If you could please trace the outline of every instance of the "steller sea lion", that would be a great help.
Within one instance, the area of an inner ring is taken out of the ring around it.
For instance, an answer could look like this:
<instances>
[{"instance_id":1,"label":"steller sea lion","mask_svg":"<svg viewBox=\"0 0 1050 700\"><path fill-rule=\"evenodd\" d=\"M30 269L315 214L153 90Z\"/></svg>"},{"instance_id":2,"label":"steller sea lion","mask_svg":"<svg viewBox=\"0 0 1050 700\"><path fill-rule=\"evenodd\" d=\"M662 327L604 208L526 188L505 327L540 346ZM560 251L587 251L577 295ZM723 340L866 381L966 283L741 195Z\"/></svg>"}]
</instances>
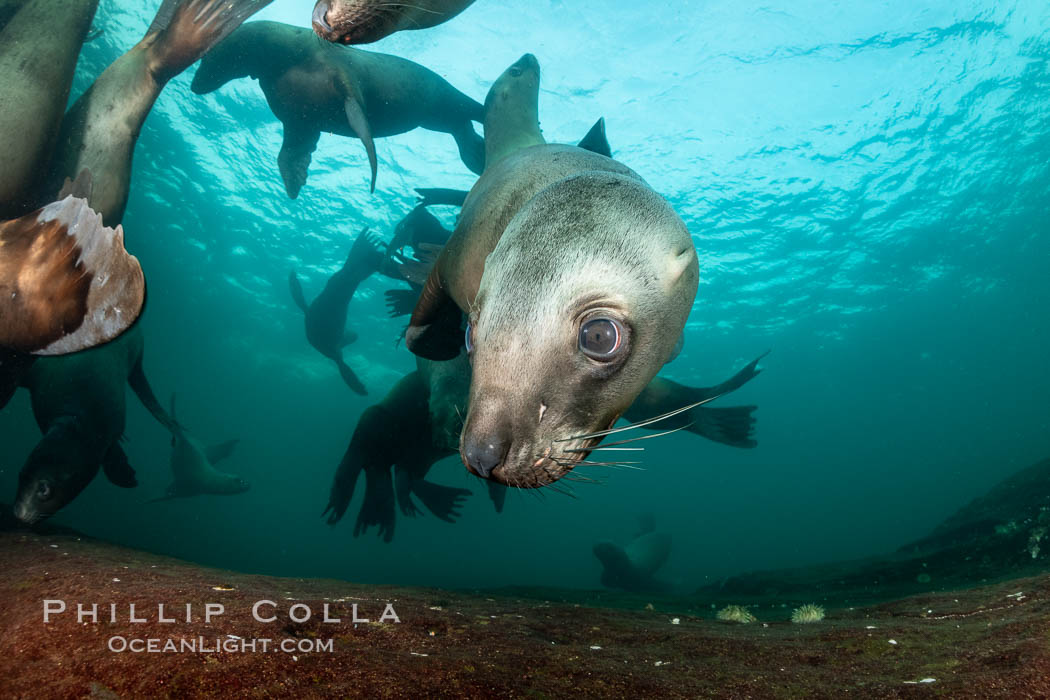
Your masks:
<instances>
[{"instance_id":1,"label":"steller sea lion","mask_svg":"<svg viewBox=\"0 0 1050 700\"><path fill-rule=\"evenodd\" d=\"M549 485L586 460L675 351L698 288L698 260L689 232L670 205L629 168L605 156L573 146L546 144L538 125L539 64L533 56L525 55L496 80L487 97L485 119L486 169L467 198L457 227L426 281L406 332L407 346L418 355L437 360L455 357L464 341L474 363L469 405L459 453L469 471L507 485L528 488ZM470 313L465 338L461 326L462 313Z\"/></svg>"},{"instance_id":2,"label":"steller sea lion","mask_svg":"<svg viewBox=\"0 0 1050 700\"><path fill-rule=\"evenodd\" d=\"M432 71L416 63L398 57L319 43L308 29L268 21L247 22L205 56L190 88L199 95L212 92L231 80L248 76L258 79L271 110L284 126L284 139L277 163L289 197L296 198L306 181L308 167L322 131L361 139L366 149L371 171L371 192L375 189L377 162L374 139L404 133L418 127L453 135L465 166L479 174L484 166L484 145L481 137L473 130L472 121L481 121L483 108Z\"/></svg>"},{"instance_id":3,"label":"steller sea lion","mask_svg":"<svg viewBox=\"0 0 1050 700\"><path fill-rule=\"evenodd\" d=\"M366 388L350 367L345 363L342 348L356 339L356 335L345 330L348 305L360 283L369 277L382 263L383 257L368 234L366 228L359 233L342 268L329 279L323 291L307 306L301 285L294 270L288 274L291 294L297 306L304 312L307 338L311 345L322 354L335 362L346 384L358 395L367 395Z\"/></svg>"},{"instance_id":4,"label":"steller sea lion","mask_svg":"<svg viewBox=\"0 0 1050 700\"><path fill-rule=\"evenodd\" d=\"M54 191L63 178L73 176L86 168L93 173L94 183L91 205L112 225L121 222L128 197L134 148L142 126L154 103L168 81L190 66L255 12L269 4L273 0L164 0L144 38L109 66L74 104L64 118L50 169L49 191Z\"/></svg>"},{"instance_id":5,"label":"steller sea lion","mask_svg":"<svg viewBox=\"0 0 1050 700\"><path fill-rule=\"evenodd\" d=\"M0 150L5 160L0 172L0 219L20 216L46 203L49 199L38 200L38 189L49 162L67 104L79 53L96 11L99 0L7 0L0 4L0 92L3 104L0 108Z\"/></svg>"},{"instance_id":6,"label":"steller sea lion","mask_svg":"<svg viewBox=\"0 0 1050 700\"><path fill-rule=\"evenodd\" d=\"M377 41L397 31L429 28L444 23L470 6L475 0L411 0L407 2L384 0L318 0L312 14L312 26L318 36L328 41L343 44L363 44Z\"/></svg>"},{"instance_id":7,"label":"steller sea lion","mask_svg":"<svg viewBox=\"0 0 1050 700\"><path fill-rule=\"evenodd\" d=\"M603 566L601 580L602 586L633 592L665 592L670 589L670 584L655 578L655 573L666 561L670 554L671 538L669 534L656 532L652 516L640 517L640 530L625 548L611 542L600 542L594 545L593 552Z\"/></svg>"},{"instance_id":8,"label":"steller sea lion","mask_svg":"<svg viewBox=\"0 0 1050 700\"><path fill-rule=\"evenodd\" d=\"M225 495L244 493L250 489L250 485L244 478L216 470L214 465L230 456L239 441L235 439L207 448L195 438L178 422L175 409L175 394L171 399L170 416L172 423L172 451L170 463L174 482L166 489L166 496L150 501L152 503L176 498L189 497L206 494Z\"/></svg>"},{"instance_id":9,"label":"steller sea lion","mask_svg":"<svg viewBox=\"0 0 1050 700\"><path fill-rule=\"evenodd\" d=\"M419 512L412 501L413 494L438 518L453 523L458 516L461 503L471 492L435 484L425 480L433 464L458 452L464 416L468 414L472 367L465 352L453 360L436 362L417 357L417 370L401 379L380 403L369 408L361 415L346 452L336 471L325 512L329 524L337 524L350 504L360 473L365 473L365 493L354 530L355 537L375 525L384 541L392 541L395 527L394 497L403 514L414 515ZM625 413L624 418L647 430L684 430L720 443L738 447L753 447L754 406L718 408L699 406L658 424L645 422L653 415L734 391L759 374L756 359L729 379L713 387L689 387L657 376ZM502 513L507 487L493 480L486 480L490 497L497 511Z\"/></svg>"},{"instance_id":10,"label":"steller sea lion","mask_svg":"<svg viewBox=\"0 0 1050 700\"><path fill-rule=\"evenodd\" d=\"M113 342L68 356L40 358L28 372L22 384L30 391L33 413L44 436L30 454L20 474L14 513L21 522L32 523L52 515L73 500L93 479L101 466L109 480L119 486L129 488L138 484L135 475L119 442L124 432L126 408L125 381L147 409L168 430L175 430L175 422L157 401L143 370L143 340L140 328L136 326Z\"/></svg>"}]
</instances>

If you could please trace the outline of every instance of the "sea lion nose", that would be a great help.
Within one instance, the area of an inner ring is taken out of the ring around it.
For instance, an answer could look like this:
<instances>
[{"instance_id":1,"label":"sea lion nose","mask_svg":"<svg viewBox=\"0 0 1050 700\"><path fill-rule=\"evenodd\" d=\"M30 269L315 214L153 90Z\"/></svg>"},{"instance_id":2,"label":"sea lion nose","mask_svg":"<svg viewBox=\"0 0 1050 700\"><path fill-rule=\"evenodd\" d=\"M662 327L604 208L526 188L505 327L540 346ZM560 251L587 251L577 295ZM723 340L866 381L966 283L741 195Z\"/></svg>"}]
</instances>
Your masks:
<instances>
[{"instance_id":1,"label":"sea lion nose","mask_svg":"<svg viewBox=\"0 0 1050 700\"><path fill-rule=\"evenodd\" d=\"M312 23L316 33L323 36L331 32L332 29L327 19L327 13L329 9L329 4L327 0L319 0L315 6L312 16Z\"/></svg>"},{"instance_id":2,"label":"sea lion nose","mask_svg":"<svg viewBox=\"0 0 1050 700\"><path fill-rule=\"evenodd\" d=\"M508 441L497 435L466 436L463 447L463 457L468 466L478 475L484 478L489 478L494 468L501 464L508 451Z\"/></svg>"}]
</instances>

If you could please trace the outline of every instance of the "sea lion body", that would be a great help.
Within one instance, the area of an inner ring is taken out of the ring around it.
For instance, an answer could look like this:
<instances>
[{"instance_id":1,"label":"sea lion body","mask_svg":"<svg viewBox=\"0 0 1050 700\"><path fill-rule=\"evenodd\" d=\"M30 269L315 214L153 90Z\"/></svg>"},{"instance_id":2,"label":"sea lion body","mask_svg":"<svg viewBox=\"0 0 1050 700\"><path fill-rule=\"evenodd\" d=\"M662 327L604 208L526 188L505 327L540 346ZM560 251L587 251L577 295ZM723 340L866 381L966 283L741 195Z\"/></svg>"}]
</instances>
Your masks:
<instances>
[{"instance_id":1,"label":"sea lion body","mask_svg":"<svg viewBox=\"0 0 1050 700\"><path fill-rule=\"evenodd\" d=\"M370 162L374 192L377 164L373 139L404 133L418 127L451 134L456 140L465 165L478 173L484 166L484 144L470 123L482 120L482 106L450 85L447 81L423 66L395 56L319 44L309 30L264 20L245 24L205 56L191 86L198 95L212 92L231 80L248 76L258 80L271 110L284 126L284 142L277 162L289 196L295 198L306 181L308 167L321 132L358 138L364 143Z\"/></svg>"},{"instance_id":2,"label":"sea lion body","mask_svg":"<svg viewBox=\"0 0 1050 700\"><path fill-rule=\"evenodd\" d=\"M300 282L293 270L288 278L294 302L304 311L306 335L310 344L322 354L335 362L344 380L352 390L361 395L367 394L365 387L343 358L343 347L356 339L356 335L345 330L349 304L359 284L380 267L384 259L365 229L358 236L343 267L328 280L323 291L307 306Z\"/></svg>"},{"instance_id":3,"label":"sea lion body","mask_svg":"<svg viewBox=\"0 0 1050 700\"><path fill-rule=\"evenodd\" d=\"M539 65L527 54L503 73L485 100L486 169L466 200L458 225L426 282L405 335L409 349L431 359L446 359L459 351L461 312L470 314L466 341L474 362L470 401L460 446L461 458L471 472L515 487L539 487L559 479L586 457L674 353L698 287L698 261L689 232L670 205L629 168L607 157L578 147L546 144L539 130L537 111Z\"/></svg>"},{"instance_id":4,"label":"sea lion body","mask_svg":"<svg viewBox=\"0 0 1050 700\"><path fill-rule=\"evenodd\" d=\"M0 3L0 93L3 103L0 113L0 149L5 160L0 172L0 219L18 216L39 207L38 188L52 152L67 103L81 46L89 30L98 5L98 0L21 0Z\"/></svg>"},{"instance_id":5,"label":"sea lion body","mask_svg":"<svg viewBox=\"0 0 1050 700\"><path fill-rule=\"evenodd\" d=\"M187 432L177 420L175 408L175 398L173 394L171 402L170 416L172 420L172 452L170 462L174 482L168 488L164 497L154 501L208 494L221 495L231 495L245 492L250 489L250 484L241 477L217 470L214 465L227 458L232 454L238 440L232 440L207 448L197 439Z\"/></svg>"},{"instance_id":6,"label":"sea lion body","mask_svg":"<svg viewBox=\"0 0 1050 700\"><path fill-rule=\"evenodd\" d=\"M29 457L19 476L19 489L15 507L15 515L25 522L32 522L53 514L73 500L94 477L101 465L112 482L130 488L138 483L119 443L125 429L126 399L125 383L130 385L144 405L162 425L171 429L174 423L157 401L143 371L143 340L140 328L135 327L115 341L83 352L61 357L39 359L26 374L24 385L30 391L32 410L43 437Z\"/></svg>"},{"instance_id":7,"label":"sea lion body","mask_svg":"<svg viewBox=\"0 0 1050 700\"><path fill-rule=\"evenodd\" d=\"M377 41L397 31L429 28L446 22L473 4L474 0L413 0L409 2L389 2L385 0L317 0L312 16L312 26L317 35L328 41L343 44L363 44Z\"/></svg>"},{"instance_id":8,"label":"sea lion body","mask_svg":"<svg viewBox=\"0 0 1050 700\"><path fill-rule=\"evenodd\" d=\"M603 565L601 582L605 587L625 590L631 592L665 592L671 587L668 583L655 578L656 571L663 566L669 556L671 548L671 536L665 533L659 533L649 530L644 530L635 536L625 548L610 542L601 542L594 545L593 552Z\"/></svg>"}]
</instances>

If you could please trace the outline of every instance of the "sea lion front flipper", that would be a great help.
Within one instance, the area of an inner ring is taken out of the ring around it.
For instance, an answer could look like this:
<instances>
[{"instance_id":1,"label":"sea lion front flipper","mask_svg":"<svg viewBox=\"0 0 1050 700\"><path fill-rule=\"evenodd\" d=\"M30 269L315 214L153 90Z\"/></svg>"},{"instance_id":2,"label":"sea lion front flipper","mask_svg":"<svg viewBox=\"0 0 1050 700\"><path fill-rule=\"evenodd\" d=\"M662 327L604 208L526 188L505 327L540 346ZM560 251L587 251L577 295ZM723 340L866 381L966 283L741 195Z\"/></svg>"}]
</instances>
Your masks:
<instances>
[{"instance_id":1,"label":"sea lion front flipper","mask_svg":"<svg viewBox=\"0 0 1050 700\"><path fill-rule=\"evenodd\" d=\"M480 175L484 172L486 155L484 139L475 132L472 121L466 121L452 133L457 145L461 159L465 166L475 174Z\"/></svg>"},{"instance_id":2,"label":"sea lion front flipper","mask_svg":"<svg viewBox=\"0 0 1050 700\"><path fill-rule=\"evenodd\" d=\"M468 191L445 188L415 188L415 192L419 195L419 204L425 207L431 206L444 205L461 207L469 193Z\"/></svg>"},{"instance_id":3,"label":"sea lion front flipper","mask_svg":"<svg viewBox=\"0 0 1050 700\"><path fill-rule=\"evenodd\" d=\"M446 522L453 523L461 514L461 510L464 500L473 493L469 490L444 486L421 479L414 479L412 483L412 491L433 515Z\"/></svg>"},{"instance_id":4,"label":"sea lion front flipper","mask_svg":"<svg viewBox=\"0 0 1050 700\"><path fill-rule=\"evenodd\" d=\"M172 397L172 413L168 413L158 401L144 372L142 362L142 354L140 353L128 378L129 385L144 406L159 423L174 434L180 427L174 417L174 393Z\"/></svg>"},{"instance_id":5,"label":"sea lion front flipper","mask_svg":"<svg viewBox=\"0 0 1050 700\"><path fill-rule=\"evenodd\" d=\"M366 387L340 355L334 358L334 360L344 381L350 389L359 395L364 396L368 394Z\"/></svg>"},{"instance_id":6,"label":"sea lion front flipper","mask_svg":"<svg viewBox=\"0 0 1050 700\"><path fill-rule=\"evenodd\" d=\"M411 314L416 305L420 291L418 287L414 287L409 289L390 289L385 292L386 301L390 317L395 318L399 316Z\"/></svg>"},{"instance_id":7,"label":"sea lion front flipper","mask_svg":"<svg viewBox=\"0 0 1050 700\"><path fill-rule=\"evenodd\" d=\"M578 147L610 158L612 157L611 148L606 135L604 116L596 122L581 141L577 145Z\"/></svg>"},{"instance_id":8,"label":"sea lion front flipper","mask_svg":"<svg viewBox=\"0 0 1050 700\"><path fill-rule=\"evenodd\" d=\"M408 517L415 517L421 513L411 498L414 480L411 468L399 464L394 466L394 483L397 503L402 514Z\"/></svg>"},{"instance_id":9,"label":"sea lion front flipper","mask_svg":"<svg viewBox=\"0 0 1050 700\"><path fill-rule=\"evenodd\" d=\"M313 131L285 124L284 128L283 143L278 156L278 167L288 196L293 199L297 198L308 177L308 168L312 159L312 154L316 149L320 135L320 131Z\"/></svg>"},{"instance_id":10,"label":"sea lion front flipper","mask_svg":"<svg viewBox=\"0 0 1050 700\"><path fill-rule=\"evenodd\" d=\"M371 176L370 192L374 194L377 175L377 156L369 122L360 101L351 95L345 99L344 106L346 115L351 128L364 145L369 161Z\"/></svg>"},{"instance_id":11,"label":"sea lion front flipper","mask_svg":"<svg viewBox=\"0 0 1050 700\"><path fill-rule=\"evenodd\" d=\"M308 311L308 307L301 284L294 270L289 272L289 286L291 295L296 305L305 313Z\"/></svg>"},{"instance_id":12,"label":"sea lion front flipper","mask_svg":"<svg viewBox=\"0 0 1050 700\"><path fill-rule=\"evenodd\" d=\"M273 0L227 0L220 2L213 0L164 0L146 36L157 36L149 48L151 70L162 84L183 71L202 57L209 50L232 32L253 14L268 5Z\"/></svg>"},{"instance_id":13,"label":"sea lion front flipper","mask_svg":"<svg viewBox=\"0 0 1050 700\"><path fill-rule=\"evenodd\" d=\"M4 408L20 385L25 374L32 365L36 358L34 356L8 352L0 347L0 409Z\"/></svg>"},{"instance_id":14,"label":"sea lion front flipper","mask_svg":"<svg viewBox=\"0 0 1050 700\"><path fill-rule=\"evenodd\" d=\"M103 471L112 484L124 488L132 488L138 485L135 471L130 465L125 452L118 444L114 443L105 454L102 464Z\"/></svg>"},{"instance_id":15,"label":"sea lion front flipper","mask_svg":"<svg viewBox=\"0 0 1050 700\"><path fill-rule=\"evenodd\" d=\"M206 451L206 457L211 464L214 465L231 456L236 446L239 442L239 439L234 439L219 444L208 447Z\"/></svg>"},{"instance_id":16,"label":"sea lion front flipper","mask_svg":"<svg viewBox=\"0 0 1050 700\"><path fill-rule=\"evenodd\" d=\"M129 328L141 313L145 299L145 281L139 261L125 251L123 229L104 227L102 218L82 199L69 196L25 216L0 224L0 347L17 352L41 355L61 355L89 348L112 340Z\"/></svg>"},{"instance_id":17,"label":"sea lion front flipper","mask_svg":"<svg viewBox=\"0 0 1050 700\"><path fill-rule=\"evenodd\" d=\"M406 345L411 352L426 359L438 361L455 359L459 354L464 342L462 327L462 313L455 302L444 289L441 281L439 266L435 265L427 279L419 296L408 327L405 332Z\"/></svg>"},{"instance_id":18,"label":"sea lion front flipper","mask_svg":"<svg viewBox=\"0 0 1050 700\"><path fill-rule=\"evenodd\" d=\"M497 513L502 513L506 498L508 487L496 481L490 479L486 481L488 488L488 493Z\"/></svg>"}]
</instances>

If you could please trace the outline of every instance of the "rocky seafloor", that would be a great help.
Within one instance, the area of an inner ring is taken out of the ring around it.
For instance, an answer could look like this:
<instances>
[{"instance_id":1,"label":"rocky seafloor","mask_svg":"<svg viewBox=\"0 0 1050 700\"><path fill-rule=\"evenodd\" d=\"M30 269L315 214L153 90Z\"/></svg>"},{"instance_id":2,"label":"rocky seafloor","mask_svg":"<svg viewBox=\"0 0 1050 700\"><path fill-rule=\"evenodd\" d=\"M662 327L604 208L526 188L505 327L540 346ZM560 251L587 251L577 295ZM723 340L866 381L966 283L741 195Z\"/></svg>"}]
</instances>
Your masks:
<instances>
[{"instance_id":1,"label":"rocky seafloor","mask_svg":"<svg viewBox=\"0 0 1050 700\"><path fill-rule=\"evenodd\" d=\"M744 574L684 596L549 590L454 591L362 585L332 580L275 578L218 570L124 548L56 529L18 530L0 522L0 604L4 617L0 647L0 698L311 697L724 697L728 698L871 697L1050 697L1050 579L1043 539L1050 528L1050 459L1023 470L957 512L931 534L884 557L799 569ZM727 604L746 605L758 621L741 625L715 619L718 609ZM789 620L794 606L812 602L827 609L823 621L799 625ZM77 603L98 605L98 621L77 618ZM222 604L223 612L204 622L208 604ZM377 622L390 604L399 621ZM153 639L157 652L130 650ZM44 621L45 606L60 607L67 608ZM251 611L259 600L264 602L257 621ZM165 651L193 643L196 650Z\"/></svg>"}]
</instances>

